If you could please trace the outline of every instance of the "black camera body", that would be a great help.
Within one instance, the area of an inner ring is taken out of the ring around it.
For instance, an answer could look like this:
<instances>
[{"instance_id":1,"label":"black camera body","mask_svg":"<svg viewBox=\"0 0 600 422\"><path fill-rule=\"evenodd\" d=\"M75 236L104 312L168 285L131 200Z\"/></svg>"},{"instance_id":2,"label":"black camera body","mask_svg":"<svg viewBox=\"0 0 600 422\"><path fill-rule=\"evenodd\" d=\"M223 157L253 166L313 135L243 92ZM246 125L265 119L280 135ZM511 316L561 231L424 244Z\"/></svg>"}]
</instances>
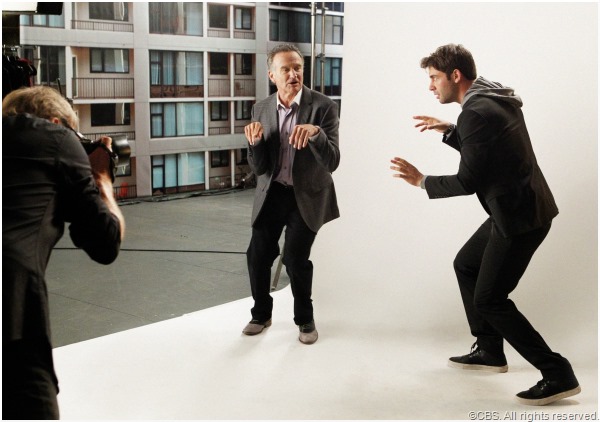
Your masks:
<instances>
[{"instance_id":1,"label":"black camera body","mask_svg":"<svg viewBox=\"0 0 600 422\"><path fill-rule=\"evenodd\" d=\"M111 137L112 141L112 155L114 159L116 167L126 167L130 162L131 148L126 135L116 135ZM90 155L98 147L104 147L104 144L100 140L93 141L80 135L80 140L87 154Z\"/></svg>"},{"instance_id":2,"label":"black camera body","mask_svg":"<svg viewBox=\"0 0 600 422\"><path fill-rule=\"evenodd\" d=\"M112 142L111 146L112 152L109 151L111 158L111 162L113 173L113 179L117 169L126 167L130 164L131 148L126 135L119 134L117 135L111 136ZM84 137L82 134L78 133L77 134L87 154L90 155L96 148L101 147L109 150L100 140L93 141Z\"/></svg>"}]
</instances>

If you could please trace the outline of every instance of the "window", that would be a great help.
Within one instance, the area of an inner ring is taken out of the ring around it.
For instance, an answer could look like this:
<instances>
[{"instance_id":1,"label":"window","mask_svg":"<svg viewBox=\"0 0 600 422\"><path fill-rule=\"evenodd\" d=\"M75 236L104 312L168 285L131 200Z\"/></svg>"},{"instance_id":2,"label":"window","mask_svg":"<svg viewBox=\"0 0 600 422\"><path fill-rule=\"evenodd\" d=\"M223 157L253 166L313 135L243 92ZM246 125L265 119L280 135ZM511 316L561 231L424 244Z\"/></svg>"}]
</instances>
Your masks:
<instances>
[{"instance_id":1,"label":"window","mask_svg":"<svg viewBox=\"0 0 600 422\"><path fill-rule=\"evenodd\" d=\"M310 13L295 12L271 9L270 12L270 41L281 41L307 43L311 43L311 32Z\"/></svg>"},{"instance_id":2,"label":"window","mask_svg":"<svg viewBox=\"0 0 600 422\"><path fill-rule=\"evenodd\" d=\"M253 75L253 54L235 54L235 75Z\"/></svg>"},{"instance_id":3,"label":"window","mask_svg":"<svg viewBox=\"0 0 600 422\"><path fill-rule=\"evenodd\" d=\"M208 6L209 24L209 28L215 28L228 29L228 13L229 5L223 5L211 4Z\"/></svg>"},{"instance_id":4,"label":"window","mask_svg":"<svg viewBox=\"0 0 600 422\"><path fill-rule=\"evenodd\" d=\"M104 49L90 48L90 64L92 73L129 73L129 49Z\"/></svg>"},{"instance_id":5,"label":"window","mask_svg":"<svg viewBox=\"0 0 600 422\"><path fill-rule=\"evenodd\" d=\"M270 9L270 41L282 41L307 43L311 42L311 34L310 13L305 13L299 12ZM326 15L325 20L325 42L329 44L343 44L343 16ZM316 42L321 44L322 15L317 14L316 19Z\"/></svg>"},{"instance_id":6,"label":"window","mask_svg":"<svg viewBox=\"0 0 600 422\"><path fill-rule=\"evenodd\" d=\"M341 95L341 90L342 58L326 58L325 65L325 89L324 91L326 95L332 95L337 96ZM315 89L319 91L321 90L321 82L320 59L316 60L315 73Z\"/></svg>"},{"instance_id":7,"label":"window","mask_svg":"<svg viewBox=\"0 0 600 422\"><path fill-rule=\"evenodd\" d=\"M235 8L235 29L248 30L252 30L252 9L246 8Z\"/></svg>"},{"instance_id":8,"label":"window","mask_svg":"<svg viewBox=\"0 0 600 422\"><path fill-rule=\"evenodd\" d=\"M36 14L32 15L20 15L20 24L23 26L39 26L46 27L63 28L65 27L64 20L64 13L60 15L40 15Z\"/></svg>"},{"instance_id":9,"label":"window","mask_svg":"<svg viewBox=\"0 0 600 422\"><path fill-rule=\"evenodd\" d=\"M148 2L149 12L149 27L150 33L163 34L187 35L202 36L203 31L202 8L202 3L194 2Z\"/></svg>"},{"instance_id":10,"label":"window","mask_svg":"<svg viewBox=\"0 0 600 422\"><path fill-rule=\"evenodd\" d=\"M235 105L236 109L236 117L235 115L236 120L247 120L251 119L251 112L254 101L236 101Z\"/></svg>"},{"instance_id":11,"label":"window","mask_svg":"<svg viewBox=\"0 0 600 422\"><path fill-rule=\"evenodd\" d=\"M229 75L228 68L228 53L210 53L210 75Z\"/></svg>"},{"instance_id":12,"label":"window","mask_svg":"<svg viewBox=\"0 0 600 422\"><path fill-rule=\"evenodd\" d=\"M227 121L229 118L229 102L223 101L217 102L210 102L211 121Z\"/></svg>"},{"instance_id":13,"label":"window","mask_svg":"<svg viewBox=\"0 0 600 422\"><path fill-rule=\"evenodd\" d=\"M169 191L177 191L177 187L205 184L205 161L203 152L186 153L154 156L152 158L152 186L153 190L158 190L162 193Z\"/></svg>"},{"instance_id":14,"label":"window","mask_svg":"<svg viewBox=\"0 0 600 422\"><path fill-rule=\"evenodd\" d=\"M91 126L105 126L126 125L130 125L130 103L122 103L120 104L91 104Z\"/></svg>"},{"instance_id":15,"label":"window","mask_svg":"<svg viewBox=\"0 0 600 422\"><path fill-rule=\"evenodd\" d=\"M60 85L64 88L66 81L65 48L54 46L41 46L37 47L24 47L24 58L33 63L37 63L36 67L37 71L36 80L37 84L52 86L57 86L60 79Z\"/></svg>"},{"instance_id":16,"label":"window","mask_svg":"<svg viewBox=\"0 0 600 422\"><path fill-rule=\"evenodd\" d=\"M121 21L128 21L129 19L128 3L122 2L89 2L89 18L92 19Z\"/></svg>"},{"instance_id":17,"label":"window","mask_svg":"<svg viewBox=\"0 0 600 422\"><path fill-rule=\"evenodd\" d=\"M336 16L326 15L325 20L325 40L326 44L335 44L339 45L343 44L343 16ZM316 25L316 34L315 38L317 43L321 43L322 41L321 35L322 29L322 16L317 14Z\"/></svg>"},{"instance_id":18,"label":"window","mask_svg":"<svg viewBox=\"0 0 600 422\"><path fill-rule=\"evenodd\" d=\"M164 137L171 137L200 135L204 135L204 107L203 103L197 102L191 102L187 103L150 103L151 119L151 138Z\"/></svg>"},{"instance_id":19,"label":"window","mask_svg":"<svg viewBox=\"0 0 600 422\"><path fill-rule=\"evenodd\" d=\"M230 166L229 165L229 151L227 150L221 150L217 151L211 151L211 168L224 167Z\"/></svg>"},{"instance_id":20,"label":"window","mask_svg":"<svg viewBox=\"0 0 600 422\"><path fill-rule=\"evenodd\" d=\"M150 75L151 85L203 85L203 53L193 52L159 51L150 51Z\"/></svg>"}]
</instances>

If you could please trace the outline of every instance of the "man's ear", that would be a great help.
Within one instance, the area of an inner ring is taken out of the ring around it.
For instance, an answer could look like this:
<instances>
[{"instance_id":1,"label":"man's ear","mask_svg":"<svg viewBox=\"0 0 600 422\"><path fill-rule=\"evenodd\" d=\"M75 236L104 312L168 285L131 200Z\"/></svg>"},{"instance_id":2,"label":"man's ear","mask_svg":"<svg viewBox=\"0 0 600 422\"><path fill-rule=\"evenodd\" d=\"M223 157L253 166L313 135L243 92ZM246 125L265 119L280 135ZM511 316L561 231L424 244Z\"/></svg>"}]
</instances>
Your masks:
<instances>
[{"instance_id":1,"label":"man's ear","mask_svg":"<svg viewBox=\"0 0 600 422\"><path fill-rule=\"evenodd\" d=\"M454 83L458 83L462 81L464 78L461 71L458 69L454 69L451 76Z\"/></svg>"},{"instance_id":2,"label":"man's ear","mask_svg":"<svg viewBox=\"0 0 600 422\"><path fill-rule=\"evenodd\" d=\"M48 120L55 124L61 125L62 124L60 119L56 117L53 117L49 119Z\"/></svg>"},{"instance_id":3,"label":"man's ear","mask_svg":"<svg viewBox=\"0 0 600 422\"><path fill-rule=\"evenodd\" d=\"M268 76L271 82L275 83L274 76L273 78L273 73L270 71L268 71Z\"/></svg>"}]
</instances>

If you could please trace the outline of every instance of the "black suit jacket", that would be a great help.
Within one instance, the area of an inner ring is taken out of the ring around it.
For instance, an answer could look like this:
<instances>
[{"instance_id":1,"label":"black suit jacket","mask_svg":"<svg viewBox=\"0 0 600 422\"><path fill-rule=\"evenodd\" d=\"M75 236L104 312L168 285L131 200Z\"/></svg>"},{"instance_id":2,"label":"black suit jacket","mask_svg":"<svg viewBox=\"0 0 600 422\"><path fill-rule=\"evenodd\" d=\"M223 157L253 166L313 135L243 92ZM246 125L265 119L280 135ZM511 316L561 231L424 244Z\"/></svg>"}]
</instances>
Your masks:
<instances>
[{"instance_id":1,"label":"black suit jacket","mask_svg":"<svg viewBox=\"0 0 600 422\"><path fill-rule=\"evenodd\" d=\"M428 176L425 181L425 187L430 198L439 198L475 194L504 237L508 237L534 230L548 223L559 213L549 187L537 163L521 109L513 104L481 95L475 95L465 104L457 122L457 127L448 138L444 137L444 142L459 151L461 156L458 173L450 176Z\"/></svg>"},{"instance_id":2,"label":"black suit jacket","mask_svg":"<svg viewBox=\"0 0 600 422\"><path fill-rule=\"evenodd\" d=\"M295 152L292 174L294 183L294 191L299 210L307 226L316 233L322 225L338 217L339 213L334 184L331 174L339 166L340 158L338 129L339 131L338 105L326 96L304 86L297 117L297 125L309 123L321 127L320 133L304 148ZM252 225L257 220L274 177L278 172L280 141L276 92L264 100L254 105L252 111L252 120L261 122L263 129L263 138L253 146L249 146L248 160L251 168L258 177L252 216Z\"/></svg>"}]
</instances>

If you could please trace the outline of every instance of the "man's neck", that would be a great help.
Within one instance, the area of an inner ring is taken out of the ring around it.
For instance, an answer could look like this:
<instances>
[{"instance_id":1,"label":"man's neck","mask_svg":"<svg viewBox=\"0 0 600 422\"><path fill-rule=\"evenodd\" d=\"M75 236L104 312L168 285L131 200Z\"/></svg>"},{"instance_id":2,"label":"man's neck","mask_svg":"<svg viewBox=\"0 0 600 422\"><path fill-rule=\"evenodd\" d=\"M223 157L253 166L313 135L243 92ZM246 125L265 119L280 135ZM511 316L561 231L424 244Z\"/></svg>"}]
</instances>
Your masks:
<instances>
[{"instance_id":1,"label":"man's neck","mask_svg":"<svg viewBox=\"0 0 600 422\"><path fill-rule=\"evenodd\" d=\"M474 81L466 80L461 85L459 89L459 93L457 101L458 104L462 104L464 97L466 93L469 89L473 85Z\"/></svg>"},{"instance_id":2,"label":"man's neck","mask_svg":"<svg viewBox=\"0 0 600 422\"><path fill-rule=\"evenodd\" d=\"M283 92L285 93L278 92L278 98L281 104L287 108L289 108L291 105L293 101L298 95L301 91L301 89L299 92L295 93L291 93Z\"/></svg>"}]
</instances>

